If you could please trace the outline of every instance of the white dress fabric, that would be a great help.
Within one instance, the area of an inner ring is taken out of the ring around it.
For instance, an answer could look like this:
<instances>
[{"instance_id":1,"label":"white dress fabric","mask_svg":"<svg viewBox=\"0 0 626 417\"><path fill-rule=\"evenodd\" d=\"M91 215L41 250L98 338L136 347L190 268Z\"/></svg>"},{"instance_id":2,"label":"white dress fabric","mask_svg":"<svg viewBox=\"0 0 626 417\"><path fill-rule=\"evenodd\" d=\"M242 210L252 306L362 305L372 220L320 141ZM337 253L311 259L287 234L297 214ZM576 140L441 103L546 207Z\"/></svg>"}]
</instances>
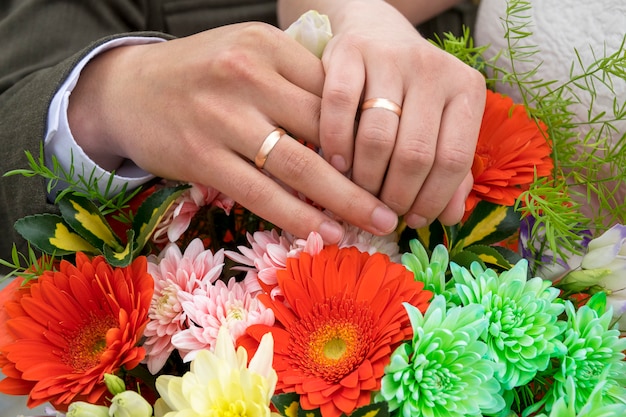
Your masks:
<instances>
[{"instance_id":1,"label":"white dress fabric","mask_svg":"<svg viewBox=\"0 0 626 417\"><path fill-rule=\"evenodd\" d=\"M626 0L538 0L531 2L532 8L524 13L530 17L532 35L520 41L520 45L537 46L542 63L536 75L536 79L557 80L560 84L570 79L570 72L573 62L577 61L576 50L585 68L601 57L610 55L618 50L626 35ZM503 0L481 0L474 32L475 44L480 45L490 45L487 57L493 56L506 46L504 23L507 1ZM606 111L608 115L613 115L613 101L616 97L621 106L626 100L626 79L613 78L613 92L599 82L595 83L597 95L591 114L596 115ZM572 107L577 122L587 122L591 97L580 90L581 104ZM520 102L520 93L509 85L498 85L498 91L511 96L516 102ZM614 123L619 132L613 134L612 139L614 144L626 131L626 122ZM519 62L515 65L519 72L529 71L538 61L530 63ZM626 187L622 187L619 198L622 202L626 196ZM507 69L507 61L501 58L497 64ZM576 64L573 72L581 74L581 66ZM587 133L587 129L580 127L581 138Z\"/></svg>"}]
</instances>

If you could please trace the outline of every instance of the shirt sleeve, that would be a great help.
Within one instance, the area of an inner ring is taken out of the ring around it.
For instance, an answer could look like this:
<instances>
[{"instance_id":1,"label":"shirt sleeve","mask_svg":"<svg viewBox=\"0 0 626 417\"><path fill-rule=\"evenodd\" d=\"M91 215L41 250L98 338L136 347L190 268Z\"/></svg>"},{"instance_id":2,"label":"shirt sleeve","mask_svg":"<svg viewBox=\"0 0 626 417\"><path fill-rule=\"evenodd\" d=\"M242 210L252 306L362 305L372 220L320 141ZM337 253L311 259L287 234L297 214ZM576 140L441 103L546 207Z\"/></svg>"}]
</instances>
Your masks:
<instances>
[{"instance_id":1,"label":"shirt sleeve","mask_svg":"<svg viewBox=\"0 0 626 417\"><path fill-rule=\"evenodd\" d=\"M97 55L107 50L120 46L153 43L165 41L165 39L156 37L130 37L116 38L105 43L92 50L88 55L75 66L69 76L61 86L52 100L48 111L47 130L44 142L44 151L47 167L52 168L53 155L63 170L68 173L73 165L73 175L76 180L80 177L98 179L99 193L105 194L107 185L110 185L109 191L113 194L125 185L130 189L135 188L151 180L154 176L140 168L128 159L113 174L97 165L83 150L76 141L73 136L69 125L67 113L70 95L78 80L82 70L89 61ZM54 195L62 185L53 190Z\"/></svg>"}]
</instances>

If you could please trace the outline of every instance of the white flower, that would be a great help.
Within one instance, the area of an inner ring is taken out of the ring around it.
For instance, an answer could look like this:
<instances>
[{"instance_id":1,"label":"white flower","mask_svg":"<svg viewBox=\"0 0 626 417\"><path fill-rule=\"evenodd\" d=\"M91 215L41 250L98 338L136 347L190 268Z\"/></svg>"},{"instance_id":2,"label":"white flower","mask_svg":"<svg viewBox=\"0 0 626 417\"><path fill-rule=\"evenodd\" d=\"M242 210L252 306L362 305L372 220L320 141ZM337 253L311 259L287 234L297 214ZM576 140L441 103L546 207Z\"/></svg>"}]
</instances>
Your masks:
<instances>
[{"instance_id":1,"label":"white flower","mask_svg":"<svg viewBox=\"0 0 626 417\"><path fill-rule=\"evenodd\" d=\"M253 417L262 417L279 416L271 411L270 403L277 381L277 374L272 367L273 353L273 339L270 332L264 335L257 351L248 364L247 351L242 347L236 350L227 328L221 328L218 335L215 351L201 350L191 364L191 369L181 377L163 375L157 378L156 386L161 397L155 406L155 417L197 417L213 415L245 415Z\"/></svg>"},{"instance_id":2,"label":"white flower","mask_svg":"<svg viewBox=\"0 0 626 417\"><path fill-rule=\"evenodd\" d=\"M81 401L77 401L70 404L66 417L109 417L109 411L108 407L104 406L96 405Z\"/></svg>"},{"instance_id":3,"label":"white flower","mask_svg":"<svg viewBox=\"0 0 626 417\"><path fill-rule=\"evenodd\" d=\"M607 294L607 304L612 306L614 317L620 321L619 329L626 332L626 225L616 224L602 235L590 241L587 252L583 257L581 264L582 270L572 273L570 279L588 279L591 284L601 287Z\"/></svg>"},{"instance_id":4,"label":"white flower","mask_svg":"<svg viewBox=\"0 0 626 417\"><path fill-rule=\"evenodd\" d=\"M583 269L603 269L611 271L611 276L604 278L605 283L611 287L619 286L623 287L626 280L623 273L626 272L626 226L619 224L614 225L614 226L599 237L592 240L588 246L588 251L584 256L582 262Z\"/></svg>"},{"instance_id":5,"label":"white flower","mask_svg":"<svg viewBox=\"0 0 626 417\"><path fill-rule=\"evenodd\" d=\"M344 236L338 245L340 248L347 247L355 247L361 251L371 254L379 252L388 255L393 263L401 263L401 255L399 251L398 241L399 239L396 232L383 236L378 236L348 224L344 224L345 231Z\"/></svg>"},{"instance_id":6,"label":"white flower","mask_svg":"<svg viewBox=\"0 0 626 417\"><path fill-rule=\"evenodd\" d=\"M328 41L332 38L332 33L329 19L326 15L322 15L313 9L304 14L296 21L284 31L320 59Z\"/></svg>"},{"instance_id":7,"label":"white flower","mask_svg":"<svg viewBox=\"0 0 626 417\"><path fill-rule=\"evenodd\" d=\"M152 407L141 395L133 391L124 391L114 396L111 401L111 405L109 409L109 417L152 417Z\"/></svg>"}]
</instances>

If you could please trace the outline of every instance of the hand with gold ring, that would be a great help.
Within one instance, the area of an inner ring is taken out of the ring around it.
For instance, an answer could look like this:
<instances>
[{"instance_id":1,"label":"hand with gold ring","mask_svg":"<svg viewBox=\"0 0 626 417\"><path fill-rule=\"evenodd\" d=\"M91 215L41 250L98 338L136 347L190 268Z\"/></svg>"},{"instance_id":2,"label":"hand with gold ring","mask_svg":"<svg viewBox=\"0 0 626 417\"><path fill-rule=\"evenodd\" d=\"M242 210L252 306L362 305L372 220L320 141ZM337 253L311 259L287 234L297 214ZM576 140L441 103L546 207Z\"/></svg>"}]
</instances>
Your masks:
<instances>
[{"instance_id":1,"label":"hand with gold ring","mask_svg":"<svg viewBox=\"0 0 626 417\"><path fill-rule=\"evenodd\" d=\"M334 35L325 48L322 59L326 73L320 119L320 139L323 155L330 163L380 199L405 219L408 225L414 227L424 226L436 218L447 224L458 223L464 212L464 202L472 186L471 167L483 112L486 86L481 74L424 39L413 25L458 1L394 0L382 1L360 0L316 0L315 9L329 16ZM300 11L295 7L300 0L282 0L281 15L285 25ZM295 9L293 16L286 12Z\"/></svg>"},{"instance_id":2,"label":"hand with gold ring","mask_svg":"<svg viewBox=\"0 0 626 417\"><path fill-rule=\"evenodd\" d=\"M394 113L400 118L402 114L402 108L396 103L390 100L383 98L371 98L364 101L360 108L361 112L370 109L384 109L390 111Z\"/></svg>"},{"instance_id":3,"label":"hand with gold ring","mask_svg":"<svg viewBox=\"0 0 626 417\"><path fill-rule=\"evenodd\" d=\"M263 169L266 161L271 151L281 138L281 137L287 133L281 128L276 128L265 138L261 146L254 159L255 164L259 169Z\"/></svg>"},{"instance_id":4,"label":"hand with gold ring","mask_svg":"<svg viewBox=\"0 0 626 417\"><path fill-rule=\"evenodd\" d=\"M320 60L279 29L262 23L246 23L218 28L187 37L154 44L114 48L100 55L85 67L71 96L68 115L73 134L85 152L104 169L116 170L124 159L132 160L140 167L156 176L212 186L270 222L299 237L307 237L311 231L318 231L327 243L339 243L344 230L336 221L293 194L294 189L349 222L378 235L392 233L398 222L397 215L375 197L338 172L317 153L284 133L319 144L319 114L324 75Z\"/></svg>"}]
</instances>

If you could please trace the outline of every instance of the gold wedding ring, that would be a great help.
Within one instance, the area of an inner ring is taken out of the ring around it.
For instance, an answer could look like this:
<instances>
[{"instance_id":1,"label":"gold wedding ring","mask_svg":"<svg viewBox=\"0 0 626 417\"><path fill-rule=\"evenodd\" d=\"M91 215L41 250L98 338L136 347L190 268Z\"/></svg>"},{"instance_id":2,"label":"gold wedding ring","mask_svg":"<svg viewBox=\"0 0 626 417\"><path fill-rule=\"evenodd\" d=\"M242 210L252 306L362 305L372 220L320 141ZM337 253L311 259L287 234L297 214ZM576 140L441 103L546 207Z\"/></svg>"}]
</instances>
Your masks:
<instances>
[{"instance_id":1,"label":"gold wedding ring","mask_svg":"<svg viewBox=\"0 0 626 417\"><path fill-rule=\"evenodd\" d=\"M277 128L267 135L255 157L254 161L256 165L259 169L263 169L263 168L270 153L283 135L287 132L281 128Z\"/></svg>"},{"instance_id":2,"label":"gold wedding ring","mask_svg":"<svg viewBox=\"0 0 626 417\"><path fill-rule=\"evenodd\" d=\"M383 98L371 98L364 101L361 107L361 111L374 108L379 108L383 109L388 110L394 113L399 117L401 116L402 112L402 108L396 103L390 100Z\"/></svg>"}]
</instances>

